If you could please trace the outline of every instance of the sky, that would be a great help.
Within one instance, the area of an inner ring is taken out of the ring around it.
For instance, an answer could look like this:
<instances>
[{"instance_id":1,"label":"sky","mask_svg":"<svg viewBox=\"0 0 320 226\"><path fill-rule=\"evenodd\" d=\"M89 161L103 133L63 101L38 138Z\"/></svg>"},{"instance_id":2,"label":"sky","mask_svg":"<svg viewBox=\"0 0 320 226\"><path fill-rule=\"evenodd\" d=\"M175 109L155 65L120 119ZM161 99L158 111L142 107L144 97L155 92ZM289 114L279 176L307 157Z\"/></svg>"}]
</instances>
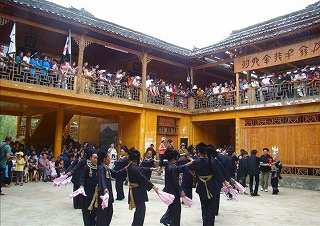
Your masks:
<instances>
[{"instance_id":1,"label":"sky","mask_svg":"<svg viewBox=\"0 0 320 226\"><path fill-rule=\"evenodd\" d=\"M216 43L228 37L231 32L239 29L302 9L311 4L315 3L317 0L270 0L266 1L256 0L156 0L56 0L49 0L66 7L72 6L78 9L83 8L98 18L141 32L178 46L186 48L191 50L193 47L202 48Z\"/></svg>"}]
</instances>

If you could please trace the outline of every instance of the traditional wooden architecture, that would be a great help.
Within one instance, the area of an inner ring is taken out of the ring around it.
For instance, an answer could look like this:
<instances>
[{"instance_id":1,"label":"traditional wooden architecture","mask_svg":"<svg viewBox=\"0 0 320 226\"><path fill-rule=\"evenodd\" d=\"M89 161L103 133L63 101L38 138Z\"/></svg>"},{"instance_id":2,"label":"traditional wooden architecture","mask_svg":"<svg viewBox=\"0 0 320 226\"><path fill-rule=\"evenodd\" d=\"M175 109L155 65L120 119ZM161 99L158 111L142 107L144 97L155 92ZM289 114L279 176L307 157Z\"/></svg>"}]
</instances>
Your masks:
<instances>
[{"instance_id":1,"label":"traditional wooden architecture","mask_svg":"<svg viewBox=\"0 0 320 226\"><path fill-rule=\"evenodd\" d=\"M277 84L266 89L251 87L245 90L237 89L208 96L196 96L188 97L183 94L172 95L165 93L155 97L145 89L148 76L156 80L161 79L185 86L188 75L192 84L203 88L213 83L232 82L239 88L239 79L246 79L250 82L252 77L281 72L285 73L310 65L311 67L320 65L320 1L301 10L233 32L228 38L207 48L188 50L147 35L97 18L83 9L67 8L45 1L17 0L2 0L1 5L1 33L0 42L6 44L10 42L9 36L14 22L16 23L16 45L18 50L30 49L33 54L49 55L60 60L69 29L71 32L71 60L76 62L80 69L86 61L111 71L121 69L141 78L142 87L115 85L91 80L82 75L82 70L78 70L78 74L65 74L55 71L48 71L44 73L38 68L31 69L8 62L0 69L1 113L20 116L18 126L20 135L32 143L54 144L55 155L61 154L62 134L69 135L80 142L87 141L100 144L100 131L109 124L116 124L117 130L116 136L118 145L134 146L143 152L152 142L158 146L162 136L173 139L177 148L181 141L196 145L200 140L217 146L230 145L235 147L238 152L242 148L247 150L256 149L260 151L265 147L279 146L280 157L285 166L284 173L320 176L320 145L319 141L320 125L320 84L318 80L308 80L287 84Z\"/></svg>"}]
</instances>

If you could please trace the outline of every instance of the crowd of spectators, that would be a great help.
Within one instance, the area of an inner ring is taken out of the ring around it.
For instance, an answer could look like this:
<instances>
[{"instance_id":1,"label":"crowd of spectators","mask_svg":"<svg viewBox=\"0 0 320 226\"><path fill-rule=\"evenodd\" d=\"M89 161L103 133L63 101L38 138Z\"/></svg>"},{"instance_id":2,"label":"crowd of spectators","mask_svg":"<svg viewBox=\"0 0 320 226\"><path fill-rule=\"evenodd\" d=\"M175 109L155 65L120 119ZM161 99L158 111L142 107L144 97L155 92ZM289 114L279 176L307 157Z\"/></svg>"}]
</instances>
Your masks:
<instances>
[{"instance_id":1,"label":"crowd of spectators","mask_svg":"<svg viewBox=\"0 0 320 226\"><path fill-rule=\"evenodd\" d=\"M256 101L266 101L276 99L282 99L296 97L300 97L319 94L320 74L320 66L315 65L311 67L307 65L306 67L297 69L292 71L285 71L262 76L256 75L251 75L249 81L245 78L239 78L239 87L241 103L248 101L248 90L254 90ZM229 101L233 105L235 101L236 86L234 81L230 80L223 83L214 82L203 87L192 84L190 76L188 74L185 85L181 83L175 84L161 79L155 80L147 74L146 83L146 87L148 95L147 102L183 108L188 108L188 101L190 97L195 97L198 106L215 107L208 104L200 104L215 99L217 104ZM132 74L121 69L115 72L112 72L106 69L101 69L99 65L89 66L88 62L84 62L82 70L82 76L81 91L91 93L117 97L128 99L140 100L140 90L142 88L141 76ZM15 63L21 66L24 72L28 72L23 81L28 82L27 78L28 76L36 80L47 80L49 81L45 84L61 88L68 89L73 89L74 76L78 74L78 68L74 62L70 63L68 58L64 58L60 61L49 56L45 55L40 57L37 53L32 55L30 50L24 52L20 51L15 55ZM10 58L3 53L3 45L0 45L0 68L3 68L6 64L10 64ZM135 94L134 90L138 90Z\"/></svg>"}]
</instances>

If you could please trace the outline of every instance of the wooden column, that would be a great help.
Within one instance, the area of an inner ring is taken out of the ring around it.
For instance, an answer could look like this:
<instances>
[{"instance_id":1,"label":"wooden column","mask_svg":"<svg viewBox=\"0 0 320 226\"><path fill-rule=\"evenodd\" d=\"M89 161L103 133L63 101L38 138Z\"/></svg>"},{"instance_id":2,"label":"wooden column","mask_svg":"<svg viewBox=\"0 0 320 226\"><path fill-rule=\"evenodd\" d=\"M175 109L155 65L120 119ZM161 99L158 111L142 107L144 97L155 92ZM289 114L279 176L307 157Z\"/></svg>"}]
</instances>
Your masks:
<instances>
[{"instance_id":1,"label":"wooden column","mask_svg":"<svg viewBox=\"0 0 320 226\"><path fill-rule=\"evenodd\" d=\"M142 158L144 152L145 152L146 147L145 146L145 138L146 122L146 111L147 110L143 109L141 114L140 117L140 123L139 140L139 147L138 151L139 150Z\"/></svg>"},{"instance_id":2,"label":"wooden column","mask_svg":"<svg viewBox=\"0 0 320 226\"><path fill-rule=\"evenodd\" d=\"M25 140L26 144L28 142L30 142L31 134L31 119L33 119L29 116L26 116L26 120L25 135Z\"/></svg>"},{"instance_id":3,"label":"wooden column","mask_svg":"<svg viewBox=\"0 0 320 226\"><path fill-rule=\"evenodd\" d=\"M239 73L236 73L236 106L239 106L240 102L240 94L239 79Z\"/></svg>"},{"instance_id":4,"label":"wooden column","mask_svg":"<svg viewBox=\"0 0 320 226\"><path fill-rule=\"evenodd\" d=\"M82 35L81 34L80 38L75 37L74 39L76 43L77 43L79 47L78 58L78 70L76 78L75 76L74 85L74 90L77 92L75 93L80 93L82 84L82 73L83 63L84 51L85 47L86 47L91 44L91 42L85 39L86 38Z\"/></svg>"},{"instance_id":5,"label":"wooden column","mask_svg":"<svg viewBox=\"0 0 320 226\"><path fill-rule=\"evenodd\" d=\"M240 146L241 144L241 122L240 118L236 117L235 120L235 149L237 153L237 154L241 154L239 152L242 147Z\"/></svg>"},{"instance_id":6,"label":"wooden column","mask_svg":"<svg viewBox=\"0 0 320 226\"><path fill-rule=\"evenodd\" d=\"M22 120L22 116L18 116L17 118L16 133L16 139L18 139L20 134L20 128Z\"/></svg>"},{"instance_id":7,"label":"wooden column","mask_svg":"<svg viewBox=\"0 0 320 226\"><path fill-rule=\"evenodd\" d=\"M140 58L140 59L142 63L142 93L141 98L142 96L142 102L145 103L147 102L147 96L146 83L147 69L147 65L150 61L150 58L149 60L146 52L144 52L142 56L142 58Z\"/></svg>"},{"instance_id":8,"label":"wooden column","mask_svg":"<svg viewBox=\"0 0 320 226\"><path fill-rule=\"evenodd\" d=\"M55 135L54 148L54 153L53 153L56 158L61 154L62 142L63 125L64 117L64 110L63 108L59 108L57 112L56 121Z\"/></svg>"},{"instance_id":9,"label":"wooden column","mask_svg":"<svg viewBox=\"0 0 320 226\"><path fill-rule=\"evenodd\" d=\"M191 86L190 90L191 90L194 84L194 76L196 72L192 69L194 68L190 68L190 76L191 80L190 83L191 81ZM189 97L189 101L188 99L189 105L189 110L194 110L194 101L195 103L194 97Z\"/></svg>"},{"instance_id":10,"label":"wooden column","mask_svg":"<svg viewBox=\"0 0 320 226\"><path fill-rule=\"evenodd\" d=\"M194 82L194 76L195 72L194 72L193 68L190 68L190 72L191 84L191 89L192 87L192 86Z\"/></svg>"}]
</instances>

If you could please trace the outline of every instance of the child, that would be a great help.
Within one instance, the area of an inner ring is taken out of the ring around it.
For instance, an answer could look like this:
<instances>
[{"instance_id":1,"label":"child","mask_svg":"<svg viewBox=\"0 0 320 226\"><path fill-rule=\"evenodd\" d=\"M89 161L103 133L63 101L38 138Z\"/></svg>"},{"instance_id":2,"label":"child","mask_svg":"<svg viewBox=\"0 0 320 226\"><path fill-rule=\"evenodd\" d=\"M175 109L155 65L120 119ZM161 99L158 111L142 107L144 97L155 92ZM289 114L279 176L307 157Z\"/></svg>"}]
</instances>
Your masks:
<instances>
[{"instance_id":1,"label":"child","mask_svg":"<svg viewBox=\"0 0 320 226\"><path fill-rule=\"evenodd\" d=\"M32 177L36 183L38 180L37 176L38 170L38 162L36 158L36 154L32 153L34 154L31 154L31 157L29 161L29 171L32 175Z\"/></svg>"},{"instance_id":2,"label":"child","mask_svg":"<svg viewBox=\"0 0 320 226\"><path fill-rule=\"evenodd\" d=\"M273 157L273 161L271 165L271 183L273 190L273 195L277 195L279 192L278 185L279 179L283 178L280 176L282 165L277 155L274 155Z\"/></svg>"},{"instance_id":3,"label":"child","mask_svg":"<svg viewBox=\"0 0 320 226\"><path fill-rule=\"evenodd\" d=\"M16 176L16 184L14 185L19 185L19 180L20 182L20 186L23 186L24 167L25 167L26 162L24 158L23 157L23 151L22 153L21 151L16 153L16 164L15 168Z\"/></svg>"},{"instance_id":4,"label":"child","mask_svg":"<svg viewBox=\"0 0 320 226\"><path fill-rule=\"evenodd\" d=\"M53 179L57 177L57 172L55 168L55 158L52 156L49 157L50 170L51 174L50 173L51 179Z\"/></svg>"}]
</instances>

